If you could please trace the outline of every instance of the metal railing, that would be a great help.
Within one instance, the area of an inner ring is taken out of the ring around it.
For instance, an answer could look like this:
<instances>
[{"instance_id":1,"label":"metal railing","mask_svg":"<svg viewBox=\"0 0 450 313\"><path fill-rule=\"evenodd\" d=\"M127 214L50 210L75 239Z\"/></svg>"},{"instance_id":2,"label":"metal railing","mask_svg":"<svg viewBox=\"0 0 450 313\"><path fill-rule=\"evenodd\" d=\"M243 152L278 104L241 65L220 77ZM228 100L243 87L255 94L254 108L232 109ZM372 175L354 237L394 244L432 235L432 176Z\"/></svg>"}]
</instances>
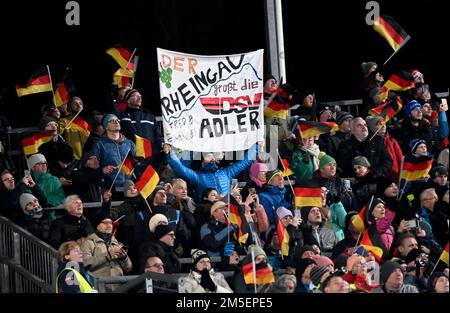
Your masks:
<instances>
[{"instance_id":1,"label":"metal railing","mask_svg":"<svg viewBox=\"0 0 450 313\"><path fill-rule=\"evenodd\" d=\"M16 225L6 218L0 215L0 293L39 293L46 292L51 293L56 292L54 288L57 269L58 264L57 259L57 251L46 243L40 240L24 229Z\"/></svg>"}]
</instances>

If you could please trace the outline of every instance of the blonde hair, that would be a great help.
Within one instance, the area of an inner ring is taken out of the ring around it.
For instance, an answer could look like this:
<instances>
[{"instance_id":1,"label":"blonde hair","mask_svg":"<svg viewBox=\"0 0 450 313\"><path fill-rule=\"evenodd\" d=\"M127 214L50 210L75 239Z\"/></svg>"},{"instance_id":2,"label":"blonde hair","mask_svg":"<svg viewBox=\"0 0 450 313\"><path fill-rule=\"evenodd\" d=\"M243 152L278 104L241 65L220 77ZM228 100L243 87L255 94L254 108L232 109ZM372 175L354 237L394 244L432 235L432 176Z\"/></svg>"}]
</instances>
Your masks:
<instances>
[{"instance_id":1,"label":"blonde hair","mask_svg":"<svg viewBox=\"0 0 450 313\"><path fill-rule=\"evenodd\" d=\"M64 258L71 253L69 252L76 248L76 247L80 245L75 241L69 241L62 243L59 247L58 251L58 255L57 258L59 262L64 262L68 261Z\"/></svg>"}]
</instances>

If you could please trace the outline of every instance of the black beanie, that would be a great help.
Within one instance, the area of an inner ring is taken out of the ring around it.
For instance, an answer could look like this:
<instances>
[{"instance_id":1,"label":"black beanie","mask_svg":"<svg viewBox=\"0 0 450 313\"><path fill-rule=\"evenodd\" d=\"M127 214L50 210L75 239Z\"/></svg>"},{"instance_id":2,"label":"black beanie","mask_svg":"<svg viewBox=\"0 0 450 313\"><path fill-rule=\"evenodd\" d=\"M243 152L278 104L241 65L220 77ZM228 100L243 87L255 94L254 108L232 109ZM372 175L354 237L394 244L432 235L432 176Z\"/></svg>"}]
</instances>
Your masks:
<instances>
[{"instance_id":1,"label":"black beanie","mask_svg":"<svg viewBox=\"0 0 450 313\"><path fill-rule=\"evenodd\" d=\"M382 199L374 196L372 196L369 200L366 205L366 220L371 222L375 220L375 219L372 214L371 214L376 206L380 203L386 204L385 203Z\"/></svg>"},{"instance_id":2,"label":"black beanie","mask_svg":"<svg viewBox=\"0 0 450 313\"><path fill-rule=\"evenodd\" d=\"M295 274L298 281L300 281L303 274L307 267L311 264L315 264L317 263L313 260L309 258L304 258L306 259L300 259L296 268Z\"/></svg>"},{"instance_id":3,"label":"black beanie","mask_svg":"<svg viewBox=\"0 0 450 313\"><path fill-rule=\"evenodd\" d=\"M303 221L304 224L306 224L308 220L308 216L310 212L313 207L314 206L303 206L305 207L301 207L300 211L301 213L301 217Z\"/></svg>"},{"instance_id":4,"label":"black beanie","mask_svg":"<svg viewBox=\"0 0 450 313\"><path fill-rule=\"evenodd\" d=\"M104 220L109 218L109 219L113 220L113 217L111 215L109 210L107 211L103 211L98 214L94 217L92 221L94 226L96 227Z\"/></svg>"},{"instance_id":5,"label":"black beanie","mask_svg":"<svg viewBox=\"0 0 450 313\"><path fill-rule=\"evenodd\" d=\"M128 102L129 98L135 93L139 91L136 89L129 89L125 94L124 98L125 102Z\"/></svg>"},{"instance_id":6,"label":"black beanie","mask_svg":"<svg viewBox=\"0 0 450 313\"><path fill-rule=\"evenodd\" d=\"M160 239L161 238L173 230L170 226L162 224L160 225L158 225L155 229L155 235L156 239Z\"/></svg>"},{"instance_id":7,"label":"black beanie","mask_svg":"<svg viewBox=\"0 0 450 313\"><path fill-rule=\"evenodd\" d=\"M56 119L52 117L48 116L44 116L44 118L43 116L39 122L38 127L41 130L45 130L45 128L49 122L55 121L56 123Z\"/></svg>"},{"instance_id":8,"label":"black beanie","mask_svg":"<svg viewBox=\"0 0 450 313\"><path fill-rule=\"evenodd\" d=\"M400 268L400 264L396 262L390 261L386 261L381 267L380 272L380 276L382 284L384 285L389 278L392 273L398 268Z\"/></svg>"},{"instance_id":9,"label":"black beanie","mask_svg":"<svg viewBox=\"0 0 450 313\"><path fill-rule=\"evenodd\" d=\"M393 183L395 182L392 178L384 177L379 177L376 181L377 186L376 188L376 192L379 197L384 197L384 193L387 188Z\"/></svg>"}]
</instances>

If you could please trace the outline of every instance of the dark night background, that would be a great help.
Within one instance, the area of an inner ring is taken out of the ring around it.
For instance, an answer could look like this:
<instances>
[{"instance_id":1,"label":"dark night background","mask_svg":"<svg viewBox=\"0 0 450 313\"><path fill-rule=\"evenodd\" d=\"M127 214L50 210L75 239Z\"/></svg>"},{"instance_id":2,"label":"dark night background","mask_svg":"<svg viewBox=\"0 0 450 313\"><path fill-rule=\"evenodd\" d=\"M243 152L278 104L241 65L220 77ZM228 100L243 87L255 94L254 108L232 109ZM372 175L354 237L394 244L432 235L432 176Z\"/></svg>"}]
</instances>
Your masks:
<instances>
[{"instance_id":1,"label":"dark night background","mask_svg":"<svg viewBox=\"0 0 450 313\"><path fill-rule=\"evenodd\" d=\"M32 73L39 67L49 64L54 84L59 83L66 67L70 68L69 74L79 96L84 100L86 109L102 109L107 95L111 91L112 74L119 67L104 50L118 43L137 48L140 58L135 86L144 94L144 106L160 115L158 80L156 62L156 47L194 54L227 54L251 51L262 48L266 49L264 17L264 2L260 0L155 0L93 1L79 0L81 26L66 26L65 21L65 1L53 1L16 1L7 5L2 1L0 12L0 33L2 38L0 88L0 113L7 116L12 127L36 126L40 117L40 107L51 101L51 93L44 93L18 98L14 88L14 84L24 84ZM360 98L359 81L362 77L360 64L364 61L384 62L393 51L387 42L370 27L365 24L366 1L317 1L283 1L283 15L287 81L297 88L310 88L316 91L319 101L330 101ZM449 17L448 2L424 0L401 1L378 1L382 14L392 15L412 38L389 63L387 70L419 68L425 75L425 79L434 92L448 91L448 61Z\"/></svg>"}]
</instances>

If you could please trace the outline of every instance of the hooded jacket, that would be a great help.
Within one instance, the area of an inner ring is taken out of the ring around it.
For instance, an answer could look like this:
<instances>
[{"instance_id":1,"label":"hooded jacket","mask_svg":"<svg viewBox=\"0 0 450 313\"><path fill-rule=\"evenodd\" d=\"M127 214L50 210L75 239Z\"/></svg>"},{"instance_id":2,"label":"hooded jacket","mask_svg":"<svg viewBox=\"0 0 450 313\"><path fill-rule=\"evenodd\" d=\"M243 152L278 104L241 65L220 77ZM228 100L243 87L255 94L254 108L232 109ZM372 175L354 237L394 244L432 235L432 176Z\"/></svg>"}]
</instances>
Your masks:
<instances>
[{"instance_id":1,"label":"hooded jacket","mask_svg":"<svg viewBox=\"0 0 450 313\"><path fill-rule=\"evenodd\" d=\"M266 212L270 225L275 225L275 212L278 208L282 206L288 209L292 206L285 199L286 188L284 187L281 189L276 186L266 184L263 190L259 195L259 199L260 203L264 208Z\"/></svg>"}]
</instances>

